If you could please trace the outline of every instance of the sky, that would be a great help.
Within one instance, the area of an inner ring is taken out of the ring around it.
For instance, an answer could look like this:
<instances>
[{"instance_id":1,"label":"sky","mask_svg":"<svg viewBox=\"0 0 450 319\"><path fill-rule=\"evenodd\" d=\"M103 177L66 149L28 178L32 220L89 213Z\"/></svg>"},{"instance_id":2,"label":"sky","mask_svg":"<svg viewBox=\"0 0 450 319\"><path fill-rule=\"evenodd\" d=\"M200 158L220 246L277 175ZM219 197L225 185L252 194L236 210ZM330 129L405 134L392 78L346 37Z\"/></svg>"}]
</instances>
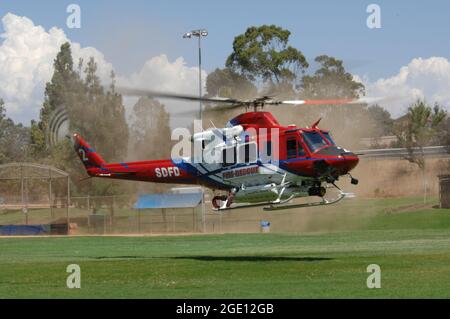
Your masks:
<instances>
[{"instance_id":1,"label":"sky","mask_svg":"<svg viewBox=\"0 0 450 319\"><path fill-rule=\"evenodd\" d=\"M0 0L0 96L6 101L8 116L27 125L31 119L37 118L45 84L51 78L51 64L62 42L71 41L75 58L94 56L98 62L101 77L105 82L111 68L117 73L120 84L144 88L196 94L198 89L198 54L196 41L182 38L183 33L198 28L208 29L208 37L202 40L203 75L222 67L231 50L234 37L244 32L247 27L265 24L275 24L291 31L290 44L303 52L312 66L310 72L314 71L314 57L325 53L343 60L347 70L366 85L368 96L402 96L402 100L384 105L394 117L401 115L412 100L422 96L432 103L436 101L448 108L450 103L450 1L443 1L324 1L290 1L286 0L270 1L205 1L169 1L107 1L103 0L89 1L80 0L62 1ZM68 15L67 8L72 3L81 6L81 28L69 28L66 23ZM381 28L368 29L367 20L370 14L366 11L369 4L376 4L380 7ZM176 102L169 110L173 111L177 106Z\"/></svg>"}]
</instances>

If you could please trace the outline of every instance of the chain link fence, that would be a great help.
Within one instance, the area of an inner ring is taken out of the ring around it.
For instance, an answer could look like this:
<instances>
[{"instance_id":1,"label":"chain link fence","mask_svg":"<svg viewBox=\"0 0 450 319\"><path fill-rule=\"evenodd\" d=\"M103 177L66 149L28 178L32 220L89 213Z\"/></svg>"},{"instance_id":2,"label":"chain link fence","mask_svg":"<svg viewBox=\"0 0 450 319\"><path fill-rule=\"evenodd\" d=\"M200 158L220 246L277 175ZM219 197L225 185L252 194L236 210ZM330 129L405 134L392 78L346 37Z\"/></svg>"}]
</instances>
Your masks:
<instances>
[{"instance_id":1,"label":"chain link fence","mask_svg":"<svg viewBox=\"0 0 450 319\"><path fill-rule=\"evenodd\" d=\"M19 206L12 208L0 208L0 225L26 225L49 224L69 224L69 235L108 235L159 234L216 233L239 232L260 232L260 223L265 217L254 209L239 210L223 212L217 212L213 210L210 202L206 201L203 210L201 204L194 208L175 208L137 209L133 207L138 197L133 195L121 195L119 196L89 196L71 197L68 202L66 197L55 197L49 208L47 203L43 203L41 208L37 203L31 203L26 210Z\"/></svg>"}]
</instances>

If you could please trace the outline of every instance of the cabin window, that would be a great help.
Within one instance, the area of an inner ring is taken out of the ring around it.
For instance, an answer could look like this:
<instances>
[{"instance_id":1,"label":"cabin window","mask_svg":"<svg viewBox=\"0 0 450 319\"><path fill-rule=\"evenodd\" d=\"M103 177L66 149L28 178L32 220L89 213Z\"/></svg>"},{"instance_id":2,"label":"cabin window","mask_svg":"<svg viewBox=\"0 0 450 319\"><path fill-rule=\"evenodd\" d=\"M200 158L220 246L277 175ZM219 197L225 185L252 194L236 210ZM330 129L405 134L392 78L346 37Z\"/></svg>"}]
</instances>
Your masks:
<instances>
[{"instance_id":1,"label":"cabin window","mask_svg":"<svg viewBox=\"0 0 450 319\"><path fill-rule=\"evenodd\" d=\"M286 145L287 157L288 159L297 157L297 140L295 139L289 139L288 141L287 139Z\"/></svg>"},{"instance_id":2,"label":"cabin window","mask_svg":"<svg viewBox=\"0 0 450 319\"><path fill-rule=\"evenodd\" d=\"M313 131L311 132L303 132L303 136L306 143L312 152L316 151L320 148L324 146L328 145L326 141L319 132Z\"/></svg>"},{"instance_id":3,"label":"cabin window","mask_svg":"<svg viewBox=\"0 0 450 319\"><path fill-rule=\"evenodd\" d=\"M257 161L257 144L253 142L251 143L247 143L239 146L238 157L239 155L239 163L252 163Z\"/></svg>"}]
</instances>

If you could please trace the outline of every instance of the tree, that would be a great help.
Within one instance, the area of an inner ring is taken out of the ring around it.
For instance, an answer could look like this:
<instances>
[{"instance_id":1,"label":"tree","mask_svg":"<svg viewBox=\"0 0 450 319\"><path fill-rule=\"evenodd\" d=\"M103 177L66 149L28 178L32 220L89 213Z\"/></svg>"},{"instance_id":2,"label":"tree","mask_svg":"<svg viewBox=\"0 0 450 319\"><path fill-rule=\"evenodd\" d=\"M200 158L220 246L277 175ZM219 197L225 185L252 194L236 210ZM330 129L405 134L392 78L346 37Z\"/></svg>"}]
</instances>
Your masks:
<instances>
[{"instance_id":1,"label":"tree","mask_svg":"<svg viewBox=\"0 0 450 319\"><path fill-rule=\"evenodd\" d=\"M79 182L85 175L84 169L73 150L71 143L68 138L56 145L48 145L47 133L47 129L55 110L62 108L67 112L70 123L70 132L77 132L93 144L106 160L111 162L123 160L126 156L128 148L128 127L125 116L125 109L122 102L122 96L115 92L115 74L111 73L111 83L108 91L104 88L97 74L97 64L92 56L85 66L83 59L79 61L77 71L75 71L71 54L70 43L64 43L56 57L54 64L54 73L50 82L46 84L45 99L40 114L39 122L32 122L31 133L35 151L34 155L37 161L44 162L69 172L75 185L74 193L88 192L92 195L110 195L126 192L126 183L119 183L115 181L90 180L83 182Z\"/></svg>"},{"instance_id":2,"label":"tree","mask_svg":"<svg viewBox=\"0 0 450 319\"><path fill-rule=\"evenodd\" d=\"M241 73L252 81L260 79L264 82L274 83L279 84L283 82L293 82L299 74L307 68L308 64L302 52L288 45L291 32L274 25L263 25L259 27L249 27L244 34L235 37L233 44L233 51L226 61L226 66Z\"/></svg>"},{"instance_id":3,"label":"tree","mask_svg":"<svg viewBox=\"0 0 450 319\"><path fill-rule=\"evenodd\" d=\"M61 46L60 50L53 63L54 71L51 81L46 84L44 103L40 112L40 121L37 123L33 121L31 131L31 138L34 150L42 155L47 150L46 145L46 136L50 118L52 113L58 108L63 108L67 102L67 94L71 92L74 88L78 79L76 74L73 70L73 62L71 52L70 44L67 42Z\"/></svg>"},{"instance_id":4,"label":"tree","mask_svg":"<svg viewBox=\"0 0 450 319\"><path fill-rule=\"evenodd\" d=\"M30 134L30 130L21 124L15 124L11 119L6 117L6 110L4 102L0 97L0 164L15 161L25 161L28 150L27 147L30 142L29 138Z\"/></svg>"},{"instance_id":5,"label":"tree","mask_svg":"<svg viewBox=\"0 0 450 319\"><path fill-rule=\"evenodd\" d=\"M361 138L367 134L367 126L364 124L369 122L366 104L356 104L354 105L306 105L297 107L298 111L301 116L293 117L291 112L283 111L288 106L281 108L279 113L275 112L281 121L290 121L287 123L292 123L298 118L298 122L293 123L303 126L310 125L320 118L322 118L321 125L326 128L331 130L338 144L348 148L358 147ZM315 60L319 65L317 70L312 74L303 76L300 94L301 98L306 99L348 99L357 98L364 94L364 85L354 80L352 75L346 71L341 60L325 55L320 55Z\"/></svg>"},{"instance_id":6,"label":"tree","mask_svg":"<svg viewBox=\"0 0 450 319\"><path fill-rule=\"evenodd\" d=\"M169 113L165 110L165 106L156 100L145 97L141 97L133 107L133 121L130 129L131 133L131 143L134 155L138 160L149 159L161 159L170 157L171 131L169 122L170 118Z\"/></svg>"},{"instance_id":7,"label":"tree","mask_svg":"<svg viewBox=\"0 0 450 319\"><path fill-rule=\"evenodd\" d=\"M141 97L133 107L133 115L131 120L132 124L130 128L130 151L133 160L155 160L159 159L170 158L171 154L171 140L170 117L169 113L165 110L165 106L156 100L145 97ZM165 186L147 184L145 190L154 192L163 190ZM144 191L142 187L140 191Z\"/></svg>"},{"instance_id":8,"label":"tree","mask_svg":"<svg viewBox=\"0 0 450 319\"><path fill-rule=\"evenodd\" d=\"M328 99L339 98L354 99L364 95L365 89L363 84L355 81L352 75L346 71L343 65L343 61L326 55L322 55L315 58L315 61L321 65L315 72L314 75L304 75L302 81L303 97L311 99Z\"/></svg>"},{"instance_id":9,"label":"tree","mask_svg":"<svg viewBox=\"0 0 450 319\"><path fill-rule=\"evenodd\" d=\"M84 81L79 74L80 80L75 88L69 98L68 109L70 120L70 130L80 134L93 145L106 161L110 162L123 161L127 156L129 136L129 130L125 115L125 108L122 102L122 96L115 92L115 74L111 72L111 82L109 88L106 92L97 74L97 64L91 56L84 70ZM126 192L129 186L128 184L110 180L90 180L87 182L82 182L77 185L79 189L94 195L112 195ZM66 157L65 161L70 164L70 172L76 176L81 178L84 174L84 169L78 159L73 152L72 148L67 149L69 159ZM79 62L79 70L83 69L83 61Z\"/></svg>"},{"instance_id":10,"label":"tree","mask_svg":"<svg viewBox=\"0 0 450 319\"><path fill-rule=\"evenodd\" d=\"M239 99L248 99L256 97L257 93L257 89L255 85L251 82L244 76L240 74L229 68L220 69L218 68L213 71L214 72L209 73L206 80L207 96L211 97L214 96L227 97Z\"/></svg>"},{"instance_id":11,"label":"tree","mask_svg":"<svg viewBox=\"0 0 450 319\"><path fill-rule=\"evenodd\" d=\"M249 80L246 77L230 68L217 69L208 74L206 81L207 95L209 97L217 96L224 97L233 98L241 100L253 99L258 96L258 92L256 86ZM217 125L225 125L234 112L231 110L222 109L220 112L214 111L215 105L206 102L203 114L205 124L212 120Z\"/></svg>"},{"instance_id":12,"label":"tree","mask_svg":"<svg viewBox=\"0 0 450 319\"><path fill-rule=\"evenodd\" d=\"M391 142L383 143L381 137L385 136L389 136L393 135L393 127L394 121L391 117L390 113L382 107L377 104L369 106L367 109L368 117L368 122L366 128L367 132L365 137L370 137L372 141L370 147L373 148L384 148L393 146Z\"/></svg>"},{"instance_id":13,"label":"tree","mask_svg":"<svg viewBox=\"0 0 450 319\"><path fill-rule=\"evenodd\" d=\"M446 119L441 122L438 126L436 130L436 136L434 144L435 145L450 146L450 117L448 116L447 115Z\"/></svg>"},{"instance_id":14,"label":"tree","mask_svg":"<svg viewBox=\"0 0 450 319\"><path fill-rule=\"evenodd\" d=\"M447 118L447 113L437 104L432 107L422 100L417 100L414 104L409 107L406 115L395 127L395 134L400 144L407 149L408 153L407 160L418 165L422 169L426 168L425 167L424 147L429 146L432 141L436 138L436 134L438 126Z\"/></svg>"},{"instance_id":15,"label":"tree","mask_svg":"<svg viewBox=\"0 0 450 319\"><path fill-rule=\"evenodd\" d=\"M395 134L400 144L407 149L408 155L406 159L410 162L415 164L422 170L424 186L424 202L426 202L427 194L427 181L425 172L426 166L424 151L424 147L429 145L436 137L437 128L447 118L447 113L437 104L432 107L422 100L417 100L413 105L408 108L408 112L405 117L398 122L395 128Z\"/></svg>"},{"instance_id":16,"label":"tree","mask_svg":"<svg viewBox=\"0 0 450 319\"><path fill-rule=\"evenodd\" d=\"M95 147L105 160L112 161L118 161L123 160L126 156L128 144L129 130L126 120L125 111L122 101L122 96L115 92L115 74L111 72L111 83L108 91L105 91L97 74L97 64L91 56L84 70L84 80L80 84L80 88L75 90L73 96L75 99L71 102L69 107L71 130L79 132L83 136Z\"/></svg>"}]
</instances>

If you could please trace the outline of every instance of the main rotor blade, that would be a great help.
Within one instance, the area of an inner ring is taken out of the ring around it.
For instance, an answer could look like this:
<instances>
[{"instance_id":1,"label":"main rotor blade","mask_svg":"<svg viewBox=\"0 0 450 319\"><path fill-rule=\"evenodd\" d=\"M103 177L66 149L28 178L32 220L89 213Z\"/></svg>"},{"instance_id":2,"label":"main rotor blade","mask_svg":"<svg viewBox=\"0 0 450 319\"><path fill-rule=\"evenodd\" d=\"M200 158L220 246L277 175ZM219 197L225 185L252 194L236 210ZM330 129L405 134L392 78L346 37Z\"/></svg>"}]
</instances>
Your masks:
<instances>
[{"instance_id":1,"label":"main rotor blade","mask_svg":"<svg viewBox=\"0 0 450 319\"><path fill-rule=\"evenodd\" d=\"M213 107L205 108L203 108L203 114L223 112L229 110L235 110L239 108L246 107L242 104L238 104L234 105L234 104L229 105L223 104L225 105L217 105ZM179 111L172 113L171 112L171 117L180 118L188 116L194 116L198 115L199 111L197 110L188 110L186 111Z\"/></svg>"},{"instance_id":2,"label":"main rotor blade","mask_svg":"<svg viewBox=\"0 0 450 319\"><path fill-rule=\"evenodd\" d=\"M141 89L121 88L117 88L117 92L123 95L132 96L137 96L153 98L164 98L177 99L191 101L197 101L219 103L236 104L243 103L240 101L235 99L227 98L214 97L212 98L195 96L193 95L188 95L162 92L146 90Z\"/></svg>"},{"instance_id":3,"label":"main rotor blade","mask_svg":"<svg viewBox=\"0 0 450 319\"><path fill-rule=\"evenodd\" d=\"M368 104L378 102L383 100L383 98L377 97L362 97L364 98L354 99L331 99L309 100L294 100L282 101L278 103L280 104L297 105L336 105L359 104L367 103Z\"/></svg>"}]
</instances>

